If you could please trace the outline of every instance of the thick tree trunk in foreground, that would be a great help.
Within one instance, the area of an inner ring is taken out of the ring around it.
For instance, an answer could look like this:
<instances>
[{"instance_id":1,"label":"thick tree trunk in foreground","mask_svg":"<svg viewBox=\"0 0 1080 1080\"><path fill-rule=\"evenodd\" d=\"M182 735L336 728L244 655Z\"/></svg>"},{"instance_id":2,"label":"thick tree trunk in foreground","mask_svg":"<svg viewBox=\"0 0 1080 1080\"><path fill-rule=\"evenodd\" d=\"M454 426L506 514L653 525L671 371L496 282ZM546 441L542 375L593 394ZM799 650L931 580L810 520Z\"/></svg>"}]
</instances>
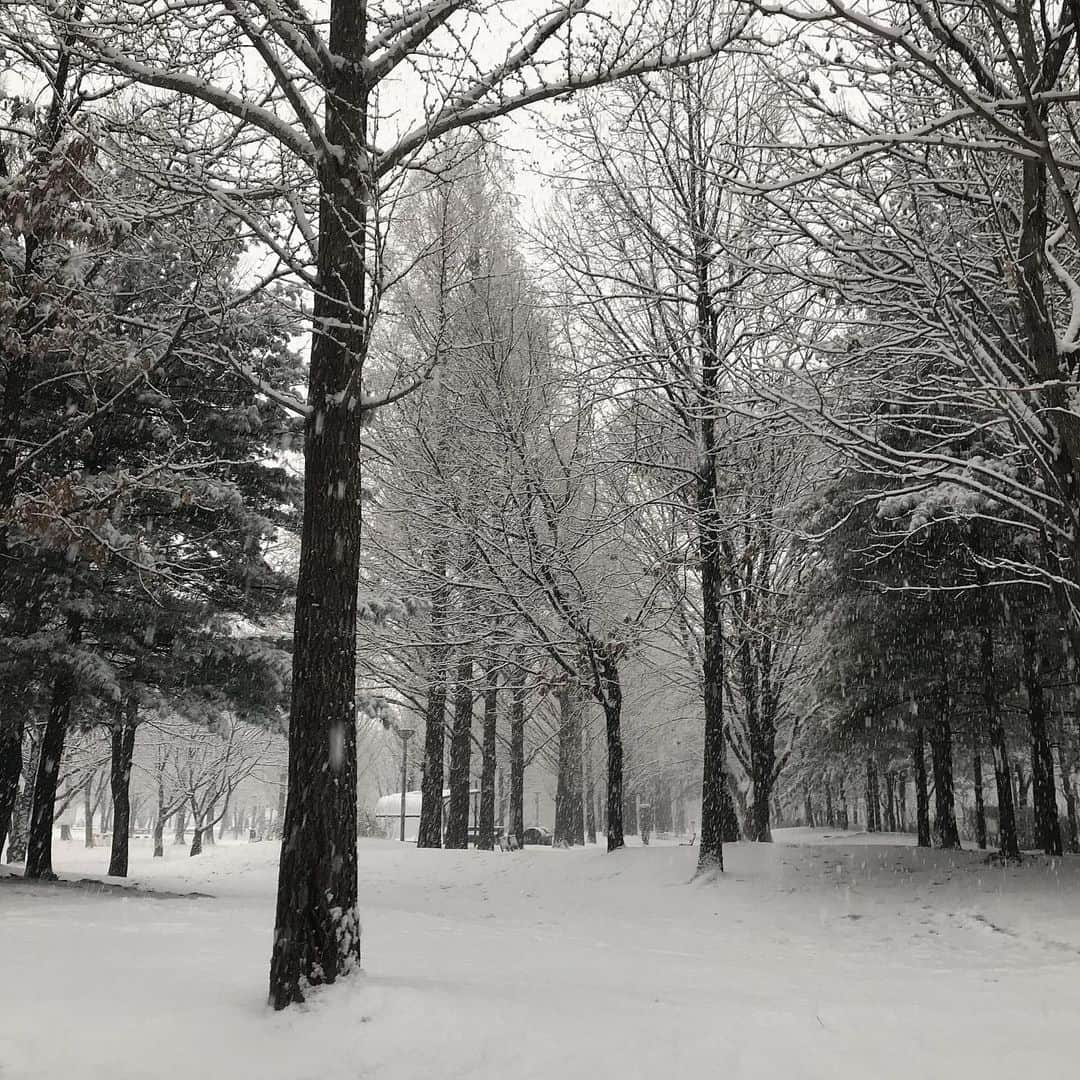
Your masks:
<instances>
[{"instance_id":1,"label":"thick tree trunk in foreground","mask_svg":"<svg viewBox=\"0 0 1080 1080\"><path fill-rule=\"evenodd\" d=\"M922 727L915 727L911 737L911 750L916 798L917 847L931 847L931 834L928 785L925 750L925 735Z\"/></svg>"},{"instance_id":2,"label":"thick tree trunk in foreground","mask_svg":"<svg viewBox=\"0 0 1080 1080\"><path fill-rule=\"evenodd\" d=\"M945 689L938 694L935 717L930 732L930 739L934 781L936 818L935 825L940 847L947 849L959 848L960 844L955 813L955 798L949 690Z\"/></svg>"},{"instance_id":3,"label":"thick tree trunk in foreground","mask_svg":"<svg viewBox=\"0 0 1080 1080\"><path fill-rule=\"evenodd\" d=\"M138 704L133 695L126 704L123 723L113 727L111 735L111 771L110 776L111 790L114 806L114 823L108 875L126 877L128 872L130 819L131 815L130 792L130 781L136 729Z\"/></svg>"},{"instance_id":4,"label":"thick tree trunk in foreground","mask_svg":"<svg viewBox=\"0 0 1080 1080\"><path fill-rule=\"evenodd\" d=\"M487 682L485 687L482 747L482 764L478 829L478 848L490 851L495 847L495 794L497 714L498 708L498 664L493 660L487 666Z\"/></svg>"},{"instance_id":5,"label":"thick tree trunk in foreground","mask_svg":"<svg viewBox=\"0 0 1080 1080\"><path fill-rule=\"evenodd\" d=\"M20 722L11 726L0 739L0 852L2 852L10 831L12 817L18 797L18 786L22 768L22 750L23 724Z\"/></svg>"},{"instance_id":6,"label":"thick tree trunk in foreground","mask_svg":"<svg viewBox=\"0 0 1080 1080\"><path fill-rule=\"evenodd\" d=\"M30 878L54 878L51 861L55 803L58 779L75 686L74 679L69 671L62 671L56 677L45 731L42 737L28 835L25 877Z\"/></svg>"},{"instance_id":7,"label":"thick tree trunk in foreground","mask_svg":"<svg viewBox=\"0 0 1080 1080\"><path fill-rule=\"evenodd\" d=\"M523 833L524 771L525 761L524 738L526 693L523 657L519 651L515 657L511 701L510 781L508 834L515 836L520 842Z\"/></svg>"},{"instance_id":8,"label":"thick tree trunk in foreground","mask_svg":"<svg viewBox=\"0 0 1080 1080\"><path fill-rule=\"evenodd\" d=\"M361 533L362 368L368 342L359 313L366 312L366 251L370 180L357 152L367 141L368 90L361 72L343 62L332 76L325 102L325 138L342 153L319 156L319 240L307 401L311 410L304 424L305 475L303 521L295 611L289 741L288 794L280 859L274 935L269 980L269 1001L276 1010L303 999L303 984L329 983L359 965L360 935L357 907L356 619ZM367 6L334 0L329 11L329 52L353 61L364 56Z\"/></svg>"},{"instance_id":9,"label":"thick tree trunk in foreground","mask_svg":"<svg viewBox=\"0 0 1080 1080\"><path fill-rule=\"evenodd\" d=\"M186 806L182 805L177 811L175 815L174 838L174 845L184 845L186 841L187 813Z\"/></svg>"},{"instance_id":10,"label":"thick tree trunk in foreground","mask_svg":"<svg viewBox=\"0 0 1080 1080\"><path fill-rule=\"evenodd\" d=\"M465 849L468 845L468 837L470 806L470 778L472 722L473 718L472 659L468 657L461 657L458 662L456 677L453 724L451 740L449 772L449 801L446 826L445 847L452 849Z\"/></svg>"}]
</instances>

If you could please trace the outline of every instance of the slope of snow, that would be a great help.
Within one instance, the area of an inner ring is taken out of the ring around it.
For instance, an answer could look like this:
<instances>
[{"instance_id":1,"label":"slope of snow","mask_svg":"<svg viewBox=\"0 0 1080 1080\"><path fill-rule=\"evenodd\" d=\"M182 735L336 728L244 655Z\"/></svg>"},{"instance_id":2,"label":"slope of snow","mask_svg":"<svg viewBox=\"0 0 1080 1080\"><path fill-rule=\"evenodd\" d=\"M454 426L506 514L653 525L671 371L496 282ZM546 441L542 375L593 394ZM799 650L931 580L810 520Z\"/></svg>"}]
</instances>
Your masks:
<instances>
[{"instance_id":1,"label":"slope of snow","mask_svg":"<svg viewBox=\"0 0 1080 1080\"><path fill-rule=\"evenodd\" d=\"M360 846L365 972L313 995L307 1005L274 1015L264 1005L277 853L274 844L222 844L193 860L174 847L158 861L136 840L128 892L0 879L0 1074L4 1079L305 1080L320 1078L622 1078L684 1076L834 1078L1068 1076L1080 1069L1075 1028L1080 1002L1080 858L1030 859L1021 868L988 866L980 853L923 852L904 838L865 838L792 830L773 844L729 847L727 874L717 881L692 883L695 849L658 845L615 853L529 849L516 854L429 851L369 840ZM103 874L107 852L58 841L54 863L67 879Z\"/></svg>"}]
</instances>

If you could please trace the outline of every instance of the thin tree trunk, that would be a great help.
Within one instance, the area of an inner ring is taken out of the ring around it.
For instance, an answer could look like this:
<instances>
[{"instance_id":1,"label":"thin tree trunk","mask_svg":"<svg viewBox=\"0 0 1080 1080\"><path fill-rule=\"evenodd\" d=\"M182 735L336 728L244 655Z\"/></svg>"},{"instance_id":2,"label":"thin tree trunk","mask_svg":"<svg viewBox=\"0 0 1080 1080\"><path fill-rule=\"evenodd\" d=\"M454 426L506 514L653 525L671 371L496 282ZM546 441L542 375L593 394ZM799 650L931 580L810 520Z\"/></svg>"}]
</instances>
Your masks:
<instances>
[{"instance_id":1,"label":"thin tree trunk","mask_svg":"<svg viewBox=\"0 0 1080 1080\"><path fill-rule=\"evenodd\" d=\"M824 785L826 824L830 828L835 828L836 824L833 801L833 797L831 784L826 781Z\"/></svg>"},{"instance_id":2,"label":"thin tree trunk","mask_svg":"<svg viewBox=\"0 0 1080 1080\"><path fill-rule=\"evenodd\" d=\"M936 820L935 824L940 846L946 849L960 848L960 844L955 813L955 802L949 691L947 687L938 692L935 717L930 732L930 738L935 794Z\"/></svg>"},{"instance_id":3,"label":"thin tree trunk","mask_svg":"<svg viewBox=\"0 0 1080 1080\"><path fill-rule=\"evenodd\" d=\"M446 703L447 698L445 628L448 606L448 592L445 560L441 554L436 559L435 571L441 583L433 594L431 623L432 635L436 643L432 650L425 716L425 745L421 784L421 811L418 832L417 846L423 848L440 848L442 844Z\"/></svg>"},{"instance_id":4,"label":"thin tree trunk","mask_svg":"<svg viewBox=\"0 0 1080 1080\"><path fill-rule=\"evenodd\" d=\"M623 831L623 749L621 729L622 692L616 657L611 646L603 646L598 650L601 669L602 706L604 711L608 758L606 817L607 851L611 852L625 846Z\"/></svg>"},{"instance_id":5,"label":"thin tree trunk","mask_svg":"<svg viewBox=\"0 0 1080 1080\"><path fill-rule=\"evenodd\" d=\"M202 854L204 838L204 827L203 823L207 818L207 811L199 809L192 799L192 812L193 832L192 841L189 852L189 858Z\"/></svg>"},{"instance_id":6,"label":"thin tree trunk","mask_svg":"<svg viewBox=\"0 0 1080 1080\"><path fill-rule=\"evenodd\" d=\"M593 774L592 752L591 739L588 739L584 747L583 758L583 785L585 812L586 841L590 844L597 844L596 795Z\"/></svg>"},{"instance_id":7,"label":"thin tree trunk","mask_svg":"<svg viewBox=\"0 0 1080 1080\"><path fill-rule=\"evenodd\" d=\"M724 737L723 702L723 679L724 653L722 619L723 567L716 522L715 493L715 462L706 447L706 473L699 478L698 489L699 541L703 628L702 684L704 711L704 741L701 816L697 874L724 870L723 850L725 827L729 828L733 810L727 784ZM711 430L711 421L703 421L703 426Z\"/></svg>"},{"instance_id":8,"label":"thin tree trunk","mask_svg":"<svg viewBox=\"0 0 1080 1080\"><path fill-rule=\"evenodd\" d=\"M186 806L182 805L175 814L174 845L184 845L186 841L187 813Z\"/></svg>"},{"instance_id":9,"label":"thin tree trunk","mask_svg":"<svg viewBox=\"0 0 1080 1080\"><path fill-rule=\"evenodd\" d=\"M84 830L84 847L89 849L95 847L93 823L95 810L92 801L93 774L89 774L83 788Z\"/></svg>"},{"instance_id":10,"label":"thin tree trunk","mask_svg":"<svg viewBox=\"0 0 1080 1080\"><path fill-rule=\"evenodd\" d=\"M496 747L498 696L498 663L493 659L488 663L485 687L482 748L482 768L480 788L480 801L478 831L478 848L490 851L494 849L495 831L495 799Z\"/></svg>"},{"instance_id":11,"label":"thin tree trunk","mask_svg":"<svg viewBox=\"0 0 1080 1080\"><path fill-rule=\"evenodd\" d=\"M987 828L983 789L983 779L981 755L977 742L973 754L973 779L975 799L975 815L976 837L978 846L981 850L985 850L987 846Z\"/></svg>"},{"instance_id":12,"label":"thin tree trunk","mask_svg":"<svg viewBox=\"0 0 1080 1080\"><path fill-rule=\"evenodd\" d=\"M1019 848L1013 791L1008 759L1007 741L998 706L992 630L988 619L981 632L980 651L981 679L983 686L983 703L994 768L998 810L999 846L1003 859L1019 859Z\"/></svg>"},{"instance_id":13,"label":"thin tree trunk","mask_svg":"<svg viewBox=\"0 0 1080 1080\"><path fill-rule=\"evenodd\" d=\"M1028 700L1028 712L1031 747L1032 784L1036 830L1039 842L1046 854L1058 856L1063 853L1063 847L1055 791L1052 753L1047 729L1045 699L1040 674L1036 645L1032 631L1025 631L1023 674Z\"/></svg>"},{"instance_id":14,"label":"thin tree trunk","mask_svg":"<svg viewBox=\"0 0 1080 1080\"><path fill-rule=\"evenodd\" d=\"M891 833L896 832L895 805L895 781L894 774L886 769L885 776L885 805L886 809L885 822L885 831Z\"/></svg>"},{"instance_id":15,"label":"thin tree trunk","mask_svg":"<svg viewBox=\"0 0 1080 1080\"><path fill-rule=\"evenodd\" d=\"M21 720L5 730L0 740L0 852L2 852L9 835L13 815L19 792L18 786L22 768L22 743L24 726Z\"/></svg>"},{"instance_id":16,"label":"thin tree trunk","mask_svg":"<svg viewBox=\"0 0 1080 1080\"><path fill-rule=\"evenodd\" d=\"M508 832L521 842L524 829L523 817L525 752L524 747L525 709L526 698L524 658L519 649L515 655L511 699L510 779L509 820Z\"/></svg>"},{"instance_id":17,"label":"thin tree trunk","mask_svg":"<svg viewBox=\"0 0 1080 1080\"><path fill-rule=\"evenodd\" d=\"M38 759L38 770L35 782L27 845L25 877L35 879L56 877L52 869L52 839L57 786L65 739L75 688L74 678L69 671L63 670L55 676L51 703ZM72 630L72 640L77 639L77 629Z\"/></svg>"},{"instance_id":18,"label":"thin tree trunk","mask_svg":"<svg viewBox=\"0 0 1080 1080\"><path fill-rule=\"evenodd\" d=\"M916 798L917 846L931 848L931 833L929 809L929 799L925 752L925 738L924 729L920 726L912 731L911 750Z\"/></svg>"},{"instance_id":19,"label":"thin tree trunk","mask_svg":"<svg viewBox=\"0 0 1080 1080\"><path fill-rule=\"evenodd\" d=\"M472 684L473 665L471 657L461 657L458 662L455 691L455 702L450 754L449 788L450 792L446 829L445 846L452 849L465 849L468 845L470 798L471 737L473 714L473 693Z\"/></svg>"},{"instance_id":20,"label":"thin tree trunk","mask_svg":"<svg viewBox=\"0 0 1080 1080\"><path fill-rule=\"evenodd\" d=\"M125 704L123 722L113 727L111 734L111 763L110 784L114 807L114 822L108 876L127 877L129 862L129 830L131 810L130 795L130 781L136 729L138 704L137 700L132 693Z\"/></svg>"}]
</instances>

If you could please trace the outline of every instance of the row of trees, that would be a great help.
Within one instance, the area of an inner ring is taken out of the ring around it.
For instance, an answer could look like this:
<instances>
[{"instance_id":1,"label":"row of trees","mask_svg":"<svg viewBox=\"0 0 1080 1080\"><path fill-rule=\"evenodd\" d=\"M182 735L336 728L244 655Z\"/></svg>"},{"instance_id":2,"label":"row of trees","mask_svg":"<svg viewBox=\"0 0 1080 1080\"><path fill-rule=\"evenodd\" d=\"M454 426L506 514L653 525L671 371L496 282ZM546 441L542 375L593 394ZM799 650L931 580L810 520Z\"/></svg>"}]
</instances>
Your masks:
<instances>
[{"instance_id":1,"label":"row of trees","mask_svg":"<svg viewBox=\"0 0 1080 1080\"><path fill-rule=\"evenodd\" d=\"M939 843L956 845L954 753L971 753L978 833L986 832L981 753L993 760L1002 853L1018 852L1010 785L1018 751L1033 779L1038 843L1061 850L1057 789L1075 821L1078 516L1074 353L1079 332L1075 16L1071 6L890 2L817 10L756 0L688 0L604 13L579 0L510 27L457 0L387 6L332 0L325 25L292 0L237 0L160 9L122 0L25 3L2 5L4 46L20 67L3 144L3 440L0 444L0 658L5 688L0 825L17 787L26 724L42 726L27 872L44 873L64 732L90 721L111 725L116 775L126 775L135 724L163 702L210 726L225 710L265 722L290 692L288 784L270 995L280 1009L357 962L357 706L424 733L422 845L442 844L442 790L449 779L448 845L465 844L473 754L479 759L482 844L493 841L499 741L509 762L511 829L520 833L525 765L547 757L558 775L557 837L571 843L590 831L589 807L610 851L622 846L628 776L679 792L701 783L699 870L721 871L726 838L769 839L777 804L845 803L857 773L870 826L902 819L911 776L919 840L928 843L931 776ZM490 121L547 101L540 123L563 165L543 221L525 244ZM300 535L291 659L277 634L291 580L274 546L290 527ZM302 332L311 339L306 372L288 346ZM289 466L303 441L303 506Z\"/></svg>"}]
</instances>

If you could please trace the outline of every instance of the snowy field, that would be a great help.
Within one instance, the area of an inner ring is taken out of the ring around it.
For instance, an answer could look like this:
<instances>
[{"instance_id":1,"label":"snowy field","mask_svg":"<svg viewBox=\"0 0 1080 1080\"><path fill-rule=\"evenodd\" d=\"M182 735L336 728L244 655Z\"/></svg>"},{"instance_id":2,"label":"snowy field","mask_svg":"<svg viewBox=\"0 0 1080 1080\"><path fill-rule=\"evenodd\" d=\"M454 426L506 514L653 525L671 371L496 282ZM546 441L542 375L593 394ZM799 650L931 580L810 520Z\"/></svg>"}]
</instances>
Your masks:
<instances>
[{"instance_id":1,"label":"snowy field","mask_svg":"<svg viewBox=\"0 0 1080 1080\"><path fill-rule=\"evenodd\" d=\"M906 845L799 830L777 833L778 844L732 846L723 880L691 884L693 848L655 845L606 856L595 849L564 852L532 848L516 854L426 851L370 840L360 846L360 868L365 940L365 973L318 993L305 1006L274 1015L264 1005L277 853L274 844L222 844L195 860L171 846L163 862L135 841L130 891L0 880L0 1077L78 1080L242 1080L624 1078L969 1078L1080 1076L1080 858L1028 860L1022 868L994 868L979 853L927 853ZM102 874L108 852L57 842L54 864L67 880Z\"/></svg>"}]
</instances>

